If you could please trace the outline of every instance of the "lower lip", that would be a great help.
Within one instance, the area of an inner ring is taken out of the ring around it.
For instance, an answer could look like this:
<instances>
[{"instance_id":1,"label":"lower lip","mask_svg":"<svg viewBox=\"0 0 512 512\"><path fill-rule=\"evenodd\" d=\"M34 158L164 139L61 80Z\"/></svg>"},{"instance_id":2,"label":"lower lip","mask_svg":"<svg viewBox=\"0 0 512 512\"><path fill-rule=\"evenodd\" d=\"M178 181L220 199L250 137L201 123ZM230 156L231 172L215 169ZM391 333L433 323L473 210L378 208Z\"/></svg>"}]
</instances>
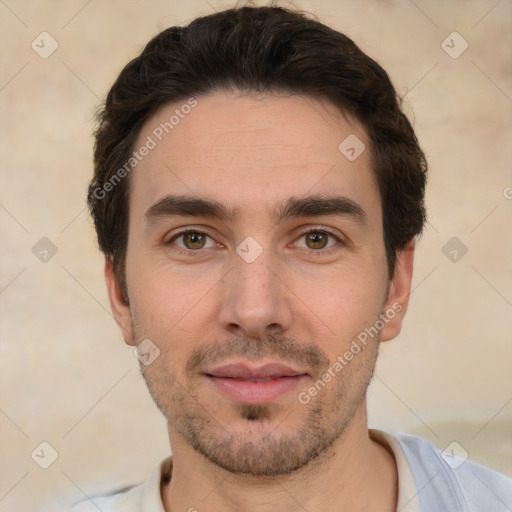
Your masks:
<instances>
[{"instance_id":1,"label":"lower lip","mask_svg":"<svg viewBox=\"0 0 512 512\"><path fill-rule=\"evenodd\" d=\"M252 404L263 404L271 402L298 386L307 375L300 375L291 377L284 377L262 382L256 382L238 379L207 376L207 377L217 389L225 395L234 400L241 403Z\"/></svg>"}]
</instances>

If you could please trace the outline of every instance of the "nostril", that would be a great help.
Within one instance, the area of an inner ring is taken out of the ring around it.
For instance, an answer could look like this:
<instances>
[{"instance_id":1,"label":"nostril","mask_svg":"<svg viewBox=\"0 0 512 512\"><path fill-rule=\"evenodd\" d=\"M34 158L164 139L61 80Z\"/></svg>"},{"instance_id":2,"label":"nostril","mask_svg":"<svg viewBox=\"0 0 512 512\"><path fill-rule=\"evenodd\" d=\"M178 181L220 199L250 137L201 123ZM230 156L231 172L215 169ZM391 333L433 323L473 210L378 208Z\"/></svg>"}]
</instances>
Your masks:
<instances>
[{"instance_id":1,"label":"nostril","mask_svg":"<svg viewBox=\"0 0 512 512\"><path fill-rule=\"evenodd\" d=\"M242 327L238 324L233 322L233 323L228 324L227 329L232 332L236 333L240 333L243 331Z\"/></svg>"}]
</instances>

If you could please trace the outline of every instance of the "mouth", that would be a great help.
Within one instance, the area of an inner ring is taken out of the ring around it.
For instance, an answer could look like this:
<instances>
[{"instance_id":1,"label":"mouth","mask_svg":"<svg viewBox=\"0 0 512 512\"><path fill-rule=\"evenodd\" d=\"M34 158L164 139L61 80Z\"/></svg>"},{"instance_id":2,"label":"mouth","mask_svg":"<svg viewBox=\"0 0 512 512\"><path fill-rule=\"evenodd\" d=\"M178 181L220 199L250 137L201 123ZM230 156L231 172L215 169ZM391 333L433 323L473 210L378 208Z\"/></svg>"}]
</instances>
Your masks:
<instances>
[{"instance_id":1,"label":"mouth","mask_svg":"<svg viewBox=\"0 0 512 512\"><path fill-rule=\"evenodd\" d=\"M217 390L232 400L241 403L256 405L270 403L292 390L308 377L307 373L279 363L270 363L257 367L252 367L245 364L229 364L207 371L204 375Z\"/></svg>"}]
</instances>

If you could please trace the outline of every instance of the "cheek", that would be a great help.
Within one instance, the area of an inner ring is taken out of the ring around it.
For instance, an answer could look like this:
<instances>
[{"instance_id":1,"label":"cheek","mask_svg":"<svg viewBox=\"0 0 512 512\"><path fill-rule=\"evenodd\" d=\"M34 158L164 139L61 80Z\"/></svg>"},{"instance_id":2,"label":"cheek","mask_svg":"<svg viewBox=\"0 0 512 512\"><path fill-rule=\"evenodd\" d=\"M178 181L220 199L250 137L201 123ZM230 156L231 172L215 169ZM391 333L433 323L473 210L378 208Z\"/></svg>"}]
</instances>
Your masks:
<instances>
[{"instance_id":1,"label":"cheek","mask_svg":"<svg viewBox=\"0 0 512 512\"><path fill-rule=\"evenodd\" d=\"M373 327L378 319L383 307L384 299L384 293L382 287L377 286L369 280L367 282L354 271L348 274L346 279L338 276L325 282L321 293L316 293L314 297L310 297L311 310L304 310L301 321L304 325L298 327L299 331L309 324L311 336L315 343L327 356L331 365L342 358L343 372L345 376L358 374L358 368L368 365L372 367L378 338ZM345 365L350 361L350 366L345 369ZM335 382L340 382L344 379L338 378ZM341 375L338 371L337 376Z\"/></svg>"},{"instance_id":2,"label":"cheek","mask_svg":"<svg viewBox=\"0 0 512 512\"><path fill-rule=\"evenodd\" d=\"M382 310L386 296L386 285L379 273L371 271L369 266L344 265L331 269L327 272L318 272L314 274L304 275L299 279L296 278L293 290L296 295L308 307L305 312L308 318L318 318L332 338L345 340L374 322Z\"/></svg>"},{"instance_id":3,"label":"cheek","mask_svg":"<svg viewBox=\"0 0 512 512\"><path fill-rule=\"evenodd\" d=\"M132 266L127 268L127 276L130 271L129 291L131 304L138 323L142 325L149 336L154 336L162 341L177 336L191 335L197 336L205 322L209 317L213 316L214 307L212 300L216 286L220 286L219 278L208 272L198 272L191 276L190 272L185 272L178 267L172 268L165 262L155 265L141 264L136 266L133 260Z\"/></svg>"}]
</instances>

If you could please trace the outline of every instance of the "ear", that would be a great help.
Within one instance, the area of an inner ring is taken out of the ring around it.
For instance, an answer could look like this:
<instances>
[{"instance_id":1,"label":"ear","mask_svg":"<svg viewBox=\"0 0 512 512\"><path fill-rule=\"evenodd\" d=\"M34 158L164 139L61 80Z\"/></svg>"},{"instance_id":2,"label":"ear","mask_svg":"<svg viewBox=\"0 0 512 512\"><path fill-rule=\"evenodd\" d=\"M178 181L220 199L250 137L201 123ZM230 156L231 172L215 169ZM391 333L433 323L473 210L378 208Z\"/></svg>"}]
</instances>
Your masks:
<instances>
[{"instance_id":1,"label":"ear","mask_svg":"<svg viewBox=\"0 0 512 512\"><path fill-rule=\"evenodd\" d=\"M385 325L381 331L380 336L380 341L388 341L393 339L400 333L402 322L406 312L411 291L411 287L413 270L413 262L415 246L415 241L413 238L401 252L397 254L397 258L394 273L389 286L389 290L384 312L385 318L384 317Z\"/></svg>"},{"instance_id":2,"label":"ear","mask_svg":"<svg viewBox=\"0 0 512 512\"><path fill-rule=\"evenodd\" d=\"M111 258L106 257L105 262L105 277L110 304L111 309L115 320L122 332L125 342L129 345L135 345L133 340L132 323L130 308L128 304L125 301L121 287L115 275Z\"/></svg>"}]
</instances>

